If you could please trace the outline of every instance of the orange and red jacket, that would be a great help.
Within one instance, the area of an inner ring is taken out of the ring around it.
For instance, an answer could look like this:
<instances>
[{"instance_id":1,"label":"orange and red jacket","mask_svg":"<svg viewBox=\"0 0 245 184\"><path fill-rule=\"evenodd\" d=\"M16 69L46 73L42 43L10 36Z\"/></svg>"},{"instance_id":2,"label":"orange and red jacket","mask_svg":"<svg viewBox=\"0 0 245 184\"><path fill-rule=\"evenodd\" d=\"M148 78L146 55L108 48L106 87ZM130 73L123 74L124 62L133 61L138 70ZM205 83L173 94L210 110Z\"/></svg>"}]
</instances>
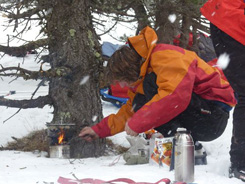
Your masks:
<instances>
[{"instance_id":1,"label":"orange and red jacket","mask_svg":"<svg viewBox=\"0 0 245 184\"><path fill-rule=\"evenodd\" d=\"M245 45L245 0L208 0L201 9L200 8L202 14L213 24L236 40L244 45Z\"/></svg>"},{"instance_id":2,"label":"orange and red jacket","mask_svg":"<svg viewBox=\"0 0 245 184\"><path fill-rule=\"evenodd\" d=\"M176 46L164 44L156 44L157 40L157 36L154 30L149 27L145 27L138 36L132 37L128 40L134 48L145 60L141 67L140 76L133 89L128 91L129 99L126 104L122 106L116 114L109 115L100 122L91 128L101 137L107 137L118 133L124 131L126 122L128 122L128 126L135 132L140 133L152 129L168 122L186 109L190 102L191 98L193 92L208 100L212 100L222 102L230 106L234 106L236 103L233 90L227 81L222 79L218 70L208 64L197 56L196 53L186 50ZM148 102L136 112L133 111L132 102L136 93L144 94L143 87L143 81L146 74L154 71L157 77L156 82L158 86L158 93Z\"/></svg>"}]
</instances>

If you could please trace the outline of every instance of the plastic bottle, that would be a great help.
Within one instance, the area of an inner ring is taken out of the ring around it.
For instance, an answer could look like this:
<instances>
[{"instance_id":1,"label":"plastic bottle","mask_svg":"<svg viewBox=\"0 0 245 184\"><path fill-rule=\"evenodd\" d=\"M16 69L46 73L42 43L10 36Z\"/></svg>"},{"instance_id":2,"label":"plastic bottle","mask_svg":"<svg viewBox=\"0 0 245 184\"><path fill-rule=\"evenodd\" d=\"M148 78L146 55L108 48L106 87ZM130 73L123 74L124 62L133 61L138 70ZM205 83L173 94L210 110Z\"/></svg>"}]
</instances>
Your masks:
<instances>
[{"instance_id":1,"label":"plastic bottle","mask_svg":"<svg viewBox=\"0 0 245 184\"><path fill-rule=\"evenodd\" d=\"M178 181L189 183L194 181L194 155L194 145L193 140L191 136L189 131L188 131L184 128L178 128L175 137L175 143L174 147L175 151L174 150L175 157L174 162L175 176L175 180Z\"/></svg>"}]
</instances>

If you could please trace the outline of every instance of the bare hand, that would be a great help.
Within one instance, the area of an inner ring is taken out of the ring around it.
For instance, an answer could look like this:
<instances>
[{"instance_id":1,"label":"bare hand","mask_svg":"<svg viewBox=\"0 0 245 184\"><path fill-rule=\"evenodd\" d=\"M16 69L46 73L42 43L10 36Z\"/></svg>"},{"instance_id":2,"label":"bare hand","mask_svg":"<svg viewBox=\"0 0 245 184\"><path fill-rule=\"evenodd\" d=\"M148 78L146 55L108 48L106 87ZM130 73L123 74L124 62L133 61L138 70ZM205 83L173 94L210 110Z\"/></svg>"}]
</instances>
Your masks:
<instances>
[{"instance_id":1,"label":"bare hand","mask_svg":"<svg viewBox=\"0 0 245 184\"><path fill-rule=\"evenodd\" d=\"M96 139L100 137L94 132L94 130L90 127L85 127L80 131L79 136L80 137L85 140L89 142L91 142Z\"/></svg>"},{"instance_id":2,"label":"bare hand","mask_svg":"<svg viewBox=\"0 0 245 184\"><path fill-rule=\"evenodd\" d=\"M128 124L127 122L125 126L125 130L127 134L127 135L136 136L138 135L138 133L132 130L128 125Z\"/></svg>"}]
</instances>

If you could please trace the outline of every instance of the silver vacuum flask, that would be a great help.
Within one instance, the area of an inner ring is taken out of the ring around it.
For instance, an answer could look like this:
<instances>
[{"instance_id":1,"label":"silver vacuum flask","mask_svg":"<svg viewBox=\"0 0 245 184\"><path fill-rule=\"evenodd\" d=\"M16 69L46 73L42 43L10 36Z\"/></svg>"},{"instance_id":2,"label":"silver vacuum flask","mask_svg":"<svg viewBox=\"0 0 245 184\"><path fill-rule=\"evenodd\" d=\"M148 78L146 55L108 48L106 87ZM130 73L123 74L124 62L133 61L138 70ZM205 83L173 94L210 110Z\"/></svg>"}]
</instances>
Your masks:
<instances>
[{"instance_id":1,"label":"silver vacuum flask","mask_svg":"<svg viewBox=\"0 0 245 184\"><path fill-rule=\"evenodd\" d=\"M194 180L194 145L193 140L189 132L184 128L178 128L175 137L175 143L174 147L175 151L174 163L175 175L175 180L178 181L187 182L185 183L193 182Z\"/></svg>"}]
</instances>

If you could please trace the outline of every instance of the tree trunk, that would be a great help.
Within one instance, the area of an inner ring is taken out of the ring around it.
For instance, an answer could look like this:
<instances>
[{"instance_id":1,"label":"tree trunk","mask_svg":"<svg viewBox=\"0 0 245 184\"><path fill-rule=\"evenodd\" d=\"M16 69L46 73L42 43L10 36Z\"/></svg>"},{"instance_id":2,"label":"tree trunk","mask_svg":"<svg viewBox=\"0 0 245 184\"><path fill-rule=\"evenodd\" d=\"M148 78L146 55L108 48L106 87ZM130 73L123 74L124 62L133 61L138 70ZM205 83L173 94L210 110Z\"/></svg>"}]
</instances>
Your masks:
<instances>
[{"instance_id":1,"label":"tree trunk","mask_svg":"<svg viewBox=\"0 0 245 184\"><path fill-rule=\"evenodd\" d=\"M136 0L138 1L134 1L134 3L132 7L135 12L135 16L137 20L138 24L136 32L136 35L138 35L141 30L147 26L150 26L150 21L148 20L148 16L142 1L140 0Z\"/></svg>"},{"instance_id":2,"label":"tree trunk","mask_svg":"<svg viewBox=\"0 0 245 184\"><path fill-rule=\"evenodd\" d=\"M183 15L182 19L181 34L180 38L180 42L179 46L183 48L187 48L188 46L189 38L190 28L189 30L190 26L190 18L187 16Z\"/></svg>"},{"instance_id":3,"label":"tree trunk","mask_svg":"<svg viewBox=\"0 0 245 184\"><path fill-rule=\"evenodd\" d=\"M155 24L157 34L158 36L158 41L161 43L172 44L175 37L176 37L178 33L178 29L179 24L177 19L175 22L170 22L169 17L169 15L174 14L175 14L175 11L176 7L173 1L165 0L160 0L156 1L156 26ZM178 16L177 14L176 17Z\"/></svg>"},{"instance_id":4,"label":"tree trunk","mask_svg":"<svg viewBox=\"0 0 245 184\"><path fill-rule=\"evenodd\" d=\"M71 158L80 158L100 156L104 153L105 145L105 140L103 139L97 140L92 143L88 143L79 138L78 134L82 127L86 126L90 126L96 123L102 119L102 108L99 93L99 68L101 64L100 57L100 49L97 36L93 28L90 7L90 1L84 0L56 0L53 6L52 11L47 21L47 32L50 40L49 43L49 50L52 61L50 66L54 69L58 67L64 67L69 68L72 72L67 76L62 76L62 70L57 70L56 73L61 75L61 77L50 80L49 93L54 103L54 115L51 124L75 124L75 130L74 135L70 143Z\"/></svg>"}]
</instances>

